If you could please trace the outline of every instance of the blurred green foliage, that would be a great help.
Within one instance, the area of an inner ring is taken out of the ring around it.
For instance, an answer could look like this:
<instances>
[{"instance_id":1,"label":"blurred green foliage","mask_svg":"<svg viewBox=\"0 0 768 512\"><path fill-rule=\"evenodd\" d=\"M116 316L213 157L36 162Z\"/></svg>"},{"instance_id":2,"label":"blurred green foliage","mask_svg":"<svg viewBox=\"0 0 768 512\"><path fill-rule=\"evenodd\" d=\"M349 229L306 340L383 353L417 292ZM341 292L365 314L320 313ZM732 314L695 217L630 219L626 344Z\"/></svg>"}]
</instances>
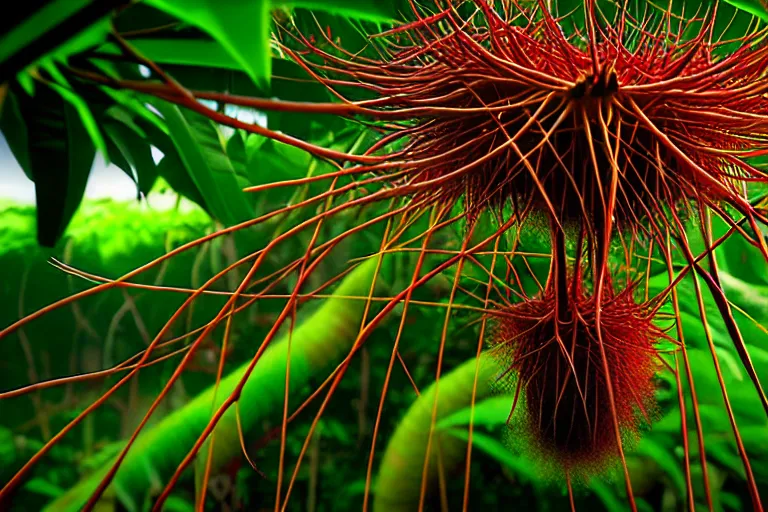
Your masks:
<instances>
[{"instance_id":1,"label":"blurred green foliage","mask_svg":"<svg viewBox=\"0 0 768 512\"><path fill-rule=\"evenodd\" d=\"M366 47L366 35L408 12L407 2L291 0L251 2L248 16L235 16L231 2L156 0L128 5L112 17L79 20L67 35L54 31L61 20L77 14L61 0L52 3L56 16L32 14L0 43L0 58L8 88L0 114L0 129L37 192L37 208L0 204L0 328L62 297L94 285L50 265L51 256L92 274L115 278L186 242L315 193L319 189L279 189L255 196L240 193L243 187L327 172L333 167L288 145L221 127L200 116L141 94L72 80L68 67L137 81L150 71L120 57L120 47L109 38L110 22L140 54L160 64L175 79L192 89L298 101L333 101L332 95L269 45L270 27L289 19L308 35L328 30L353 53ZM142 350L184 299L183 293L114 289L49 314L0 342L0 389L5 391L36 381L90 372L115 365ZM360 510L373 425L401 309L395 309L394 320L379 327L363 347L320 422L298 476L289 510ZM173 361L149 367L54 448L14 498L13 511L39 510L112 460L174 369ZM505 440L509 398L490 397L476 407L471 492L472 510L522 509L561 510L569 506L563 486L544 482L534 462ZM718 510L742 510L748 503L742 465L737 455L689 278L680 286L683 325L703 420L712 492ZM3 401L0 417L0 481L5 482L41 445L117 380L114 376L50 389ZM660 419L632 452L629 461L643 510L685 510L685 480L677 384L669 372L659 373ZM211 480L208 509L272 510L280 447L274 436L281 419L275 416L247 433L247 448L263 477L236 456ZM724 282L759 376L767 378L768 273L753 250L736 237L719 250ZM143 284L195 288L232 262L258 248L311 213L298 211L182 254L137 278ZM712 301L705 294L713 336L740 428L761 489L768 488L766 418ZM145 204L80 203L97 150L132 178L141 197L165 184L198 206L167 210L150 209ZM348 150L371 135L358 123L327 116L279 112L229 111L215 103L212 109L263 120L270 128L330 148ZM399 351L420 390L434 383L444 308L413 304ZM203 346L147 428L188 404L214 382L221 329ZM283 299L260 300L234 322L227 373L249 359L284 304ZM475 356L478 336L477 314L457 308L448 325L444 375ZM394 371L384 405L374 470L402 417L417 397L405 373ZM382 228L374 227L336 249L311 277L315 288L345 268L350 259L377 251ZM623 484L619 476L578 491L579 510L624 509ZM722 5L717 28L736 38L753 26L753 14L765 16L758 2L733 1ZM204 296L183 316L171 332L177 335L207 322L225 302L222 297ZM292 470L318 406L314 403L290 426L286 446L287 474ZM305 252L309 232L282 243L262 271L264 275ZM191 510L196 487L190 470L167 505L167 510ZM453 276L446 272L413 298L445 304ZM697 506L701 507L703 494L690 399L687 416ZM466 440L467 409L442 419L438 428L459 440ZM444 495L450 503L461 503L464 482L463 467L449 470ZM346 212L323 228L327 239L359 223L359 210ZM415 254L398 259L393 272L393 288L400 289L410 280ZM108 495L104 510L124 510L147 496L126 498L118 491ZM469 266L460 280L465 290L477 291L484 274ZM559 13L576 11L570 21L579 28L581 1L556 2ZM457 249L461 231L436 235L435 246ZM32 62L16 60L35 42L49 44ZM149 496L168 478L148 466ZM244 273L239 270L212 289L232 289ZM440 509L440 493L431 493L426 508ZM276 294L292 291L290 278L279 285ZM320 300L304 304L306 314L319 309ZM535 272L546 272L547 262L532 261ZM686 13L710 3L685 3ZM528 241L532 252L539 241L534 233ZM665 286L667 277L660 273L656 286ZM461 295L456 304L476 303ZM682 12L684 2L673 2L676 12ZM163 154L155 164L153 149Z\"/></svg>"},{"instance_id":2,"label":"blurred green foliage","mask_svg":"<svg viewBox=\"0 0 768 512\"><path fill-rule=\"evenodd\" d=\"M141 205L102 203L86 204L77 215L68 234L52 252L36 246L32 209L5 204L0 226L2 282L0 322L7 326L20 316L92 284L54 268L46 259L53 256L91 274L115 277L215 228L200 209L153 210ZM114 364L140 351L183 299L170 291L112 290L46 316L6 340L0 347L4 391L33 381L97 370ZM308 502L316 503L316 510L356 510L360 507L365 479L370 435L398 322L391 321L378 329L366 344L323 417L298 476L290 510L305 510ZM171 373L172 362L143 369L139 378L57 445L14 500L14 511L39 508L109 461ZM470 492L472 506L494 509L506 502L543 510L560 510L568 501L562 485L546 481L535 462L504 436L514 436L504 424L510 407L508 396L480 401L475 411L475 443ZM748 502L744 477L695 305L690 278L679 287L686 336L704 428L711 490L719 510L741 510ZM647 510L679 510L685 506L684 464L675 378L668 371L659 373L660 418L628 457L641 505ZM112 377L32 393L3 403L0 454L4 460L2 479L6 479L52 434L115 381ZM279 438L274 438L279 415L247 433L248 450L264 477L253 471L236 455L212 481L209 506L271 507L278 468ZM767 336L759 325L768 323L766 272L745 271L742 261L750 261L755 252L736 237L719 251L726 290L743 313L737 316L761 379L768 378ZM764 442L767 423L713 304L708 300L712 330L740 430L761 488L768 485L768 456ZM249 248L246 236L233 245L227 239L176 257L167 266L147 273L139 283L186 287L196 286ZM419 388L433 383L444 311L440 308L411 306L408 325L400 345L401 354ZM282 300L263 300L234 322L232 352L227 355L227 369L248 359L279 311ZM213 382L219 341L203 347L148 428L188 403ZM416 396L404 372L394 371L383 413L375 469L396 426ZM472 313L457 310L449 328L444 375L475 355L478 326ZM589 509L624 510L623 486L619 475L613 480L599 479L577 493L578 504ZM289 469L299 453L317 407L313 406L288 428L287 453ZM173 333L201 325L222 306L222 298L204 296ZM688 398L688 420L692 470L698 502L703 503L695 428ZM467 409L438 422L438 430L466 441ZM463 471L458 460L445 491L450 503L460 503L464 485ZM176 506L192 507L195 484L189 471L174 495ZM444 301L450 284L448 276L418 294L420 300ZM348 258L342 257L317 275L318 283L338 272ZM406 259L397 263L393 279L408 279L413 262ZM119 495L110 495L114 506L131 503ZM439 495L430 494L431 506L439 508ZM258 245L259 231L248 233ZM304 307L314 310L315 300Z\"/></svg>"}]
</instances>

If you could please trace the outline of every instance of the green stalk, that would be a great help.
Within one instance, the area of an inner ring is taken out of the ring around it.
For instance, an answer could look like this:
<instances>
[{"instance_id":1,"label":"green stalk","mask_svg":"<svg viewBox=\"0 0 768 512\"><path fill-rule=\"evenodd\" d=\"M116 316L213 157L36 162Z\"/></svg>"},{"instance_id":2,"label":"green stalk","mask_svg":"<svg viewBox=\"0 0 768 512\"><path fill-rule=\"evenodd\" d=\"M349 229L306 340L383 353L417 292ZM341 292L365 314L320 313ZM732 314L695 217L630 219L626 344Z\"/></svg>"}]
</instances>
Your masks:
<instances>
[{"instance_id":1,"label":"green stalk","mask_svg":"<svg viewBox=\"0 0 768 512\"><path fill-rule=\"evenodd\" d=\"M185 406L162 419L156 426L139 437L123 462L107 492L113 492L128 509L139 510L145 495L161 490L157 487L170 477L208 423L214 408L214 390L216 408L220 405L238 384L248 366L248 361L221 380L218 391L212 386ZM310 379L324 378L348 353L357 336L365 307L364 300L347 300L345 296L368 296L379 258L374 257L359 266L345 278L333 296L325 301L320 308L293 331L290 346L290 401L295 405L310 393ZM245 435L264 420L281 421L285 387L285 371L288 360L288 336L284 335L268 349L257 364L242 391L239 403L241 425ZM216 429L212 467L213 472L241 452L234 405L222 417ZM65 494L50 504L45 510L53 512L80 510L111 466L111 460L99 470L83 479ZM387 275L386 265L382 265L381 274ZM207 451L205 447L199 456L205 458Z\"/></svg>"},{"instance_id":2,"label":"green stalk","mask_svg":"<svg viewBox=\"0 0 768 512\"><path fill-rule=\"evenodd\" d=\"M377 478L373 508L374 512L419 511L424 464L432 421L433 408L437 399L436 422L472 404L474 382L477 374L475 404L492 393L491 380L497 368L490 358L484 356L479 359L472 358L439 379L439 389L435 382L421 393L399 424L386 449ZM467 442L455 436L433 429L429 456L426 489L427 494L436 487L440 476L439 471L449 472L465 461Z\"/></svg>"}]
</instances>

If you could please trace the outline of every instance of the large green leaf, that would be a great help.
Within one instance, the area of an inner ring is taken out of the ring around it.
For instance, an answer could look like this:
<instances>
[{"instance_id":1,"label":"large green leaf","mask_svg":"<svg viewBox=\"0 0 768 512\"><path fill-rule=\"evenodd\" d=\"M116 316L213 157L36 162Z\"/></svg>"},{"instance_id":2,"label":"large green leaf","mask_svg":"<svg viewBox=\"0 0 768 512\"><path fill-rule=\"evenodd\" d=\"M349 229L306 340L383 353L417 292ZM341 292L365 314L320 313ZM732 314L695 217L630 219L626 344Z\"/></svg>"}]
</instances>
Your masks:
<instances>
[{"instance_id":1,"label":"large green leaf","mask_svg":"<svg viewBox=\"0 0 768 512\"><path fill-rule=\"evenodd\" d=\"M158 163L156 169L158 176L162 177L165 181L175 192L197 204L211 216L211 211L187 170L176 147L169 134L164 122L160 128L155 122L149 121L142 117L133 118L140 130L145 131L147 142L158 149L164 155Z\"/></svg>"},{"instance_id":2,"label":"large green leaf","mask_svg":"<svg viewBox=\"0 0 768 512\"><path fill-rule=\"evenodd\" d=\"M71 90L60 85L51 83L50 86L65 100L70 103L77 113L80 118L82 124L96 149L106 156L107 152L106 144L96 121L88 105L85 100Z\"/></svg>"},{"instance_id":3,"label":"large green leaf","mask_svg":"<svg viewBox=\"0 0 768 512\"><path fill-rule=\"evenodd\" d=\"M245 151L248 156L248 162L247 171L251 182L256 185L272 182L299 178L305 175L312 158L310 154L302 150L281 142L270 139L265 141L257 136L247 140L250 144L246 146Z\"/></svg>"},{"instance_id":4,"label":"large green leaf","mask_svg":"<svg viewBox=\"0 0 768 512\"><path fill-rule=\"evenodd\" d=\"M213 216L227 225L232 225L254 217L253 207L242 190L244 184L239 181L223 145L221 135L214 123L202 115L189 111L182 111L179 107L158 101L157 107L163 116L170 131L174 144L185 167Z\"/></svg>"},{"instance_id":5,"label":"large green leaf","mask_svg":"<svg viewBox=\"0 0 768 512\"><path fill-rule=\"evenodd\" d=\"M139 192L146 196L154 184L157 177L157 169L151 154L151 147L132 130L125 125L116 121L109 121L104 124L103 128L110 140L118 150L130 169L122 168L127 174L132 175L136 182Z\"/></svg>"},{"instance_id":6,"label":"large green leaf","mask_svg":"<svg viewBox=\"0 0 768 512\"><path fill-rule=\"evenodd\" d=\"M726 0L726 2L741 10L758 17L764 22L768 22L768 13L766 10L766 4L759 0Z\"/></svg>"},{"instance_id":7,"label":"large green leaf","mask_svg":"<svg viewBox=\"0 0 768 512\"><path fill-rule=\"evenodd\" d=\"M171 152L163 157L159 162L157 166L158 173L176 193L184 197L197 204L210 215L210 210L201 194L187 172L177 152Z\"/></svg>"},{"instance_id":8,"label":"large green leaf","mask_svg":"<svg viewBox=\"0 0 768 512\"><path fill-rule=\"evenodd\" d=\"M634 453L643 454L655 462L661 468L672 483L676 491L679 496L685 496L686 492L686 487L685 476L679 462L675 456L658 443L653 441L653 438L645 438L639 445Z\"/></svg>"},{"instance_id":9,"label":"large green leaf","mask_svg":"<svg viewBox=\"0 0 768 512\"><path fill-rule=\"evenodd\" d=\"M246 139L246 135L240 131L236 131L228 140L226 144L226 152L232 164L234 171L240 176L247 176L247 159L245 143ZM251 134L254 136L259 136L256 134ZM265 139L265 137L260 137L261 139Z\"/></svg>"},{"instance_id":10,"label":"large green leaf","mask_svg":"<svg viewBox=\"0 0 768 512\"><path fill-rule=\"evenodd\" d=\"M111 164L116 166L122 170L135 184L138 192L138 182L133 169L130 163L126 159L119 147L114 143L110 137L105 138L109 160Z\"/></svg>"},{"instance_id":11,"label":"large green leaf","mask_svg":"<svg viewBox=\"0 0 768 512\"><path fill-rule=\"evenodd\" d=\"M102 86L98 90L108 97L115 103L121 106L125 111L123 117L124 120L126 115L132 119L137 117L150 124L154 130L167 134L167 128L158 115L154 112L147 108L146 103L140 101L143 95L137 95L131 91L119 90L106 86ZM116 79L121 79L121 74L113 63L94 61L94 67L110 77ZM107 115L114 115L116 109L110 109ZM128 74L127 78L138 78ZM124 71L126 66L122 66L120 71ZM141 129L135 131L141 134Z\"/></svg>"},{"instance_id":12,"label":"large green leaf","mask_svg":"<svg viewBox=\"0 0 768 512\"><path fill-rule=\"evenodd\" d=\"M186 22L196 26L213 37L229 54L251 78L254 82L263 87L268 87L271 70L269 35L271 21L269 0L237 1L205 0L148 0L148 3Z\"/></svg>"},{"instance_id":13,"label":"large green leaf","mask_svg":"<svg viewBox=\"0 0 768 512\"><path fill-rule=\"evenodd\" d=\"M20 118L15 119L15 124L3 124L3 133L9 133L15 130L26 130L26 145L23 137L11 137L7 139L15 155L27 155L27 161L20 159L21 165L28 165L27 171L35 183L37 211L38 242L43 246L53 247L65 230L82 199L95 155L95 148L78 112L70 103L48 87L39 87L34 98L15 91L11 93L18 101ZM25 126L17 124L20 120Z\"/></svg>"},{"instance_id":14,"label":"large green leaf","mask_svg":"<svg viewBox=\"0 0 768 512\"><path fill-rule=\"evenodd\" d=\"M102 17L110 11L116 2L94 2L86 0L54 0L39 8L5 34L0 45L0 66L5 74L19 71L33 59L40 56L44 60L65 60L68 56L100 43L104 40L109 29L109 20ZM25 10L23 5L17 5L15 10ZM4 16L12 16L7 11ZM13 69L9 68L9 64L13 64Z\"/></svg>"}]
</instances>

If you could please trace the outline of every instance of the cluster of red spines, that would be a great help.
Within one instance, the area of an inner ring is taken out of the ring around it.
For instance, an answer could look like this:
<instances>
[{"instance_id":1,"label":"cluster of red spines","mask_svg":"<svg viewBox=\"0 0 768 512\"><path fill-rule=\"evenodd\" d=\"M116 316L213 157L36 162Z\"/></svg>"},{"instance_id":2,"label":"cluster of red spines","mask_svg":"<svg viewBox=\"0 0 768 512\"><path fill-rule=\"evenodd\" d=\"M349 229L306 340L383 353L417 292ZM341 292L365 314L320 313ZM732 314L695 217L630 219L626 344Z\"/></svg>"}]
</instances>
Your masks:
<instances>
[{"instance_id":1,"label":"cluster of red spines","mask_svg":"<svg viewBox=\"0 0 768 512\"><path fill-rule=\"evenodd\" d=\"M657 367L656 342L665 335L653 322L653 310L646 305L635 303L631 287L614 294L612 287L607 287L599 306L595 296L585 292L580 275L571 279L566 316L558 313L557 296L552 286L540 297L515 304L498 313L490 342L493 354L506 370L499 380L503 386L514 388L515 406L522 395L524 421L513 424L524 428L540 455L575 473L589 473L618 458L619 453L613 420L618 423L624 441L636 439L640 429L652 419L655 408L655 375ZM607 394L608 379L613 388L614 412ZM598 306L602 310L600 324L596 324L595 317ZM605 353L604 365L601 343Z\"/></svg>"},{"instance_id":2,"label":"cluster of red spines","mask_svg":"<svg viewBox=\"0 0 768 512\"><path fill-rule=\"evenodd\" d=\"M768 65L768 47L762 44L762 33L751 36L738 51L718 58L719 43L712 42L711 19L682 22L670 16L651 27L626 17L617 29L590 17L596 33L585 43L581 34L565 35L558 22L546 9L521 10L514 20L497 13L486 2L477 0L478 12L469 20L460 19L451 3L432 16L419 15L417 21L384 34L399 40L381 51L381 60L348 55L328 40L329 51L308 44L309 52L322 59L324 64L302 62L330 87L341 85L363 88L376 94L377 98L355 103L362 115L406 124L387 126L392 132L375 149L390 151L384 164L365 167L366 172L392 173L393 190L414 198L453 203L463 198L471 217L484 209L510 203L519 213L540 210L567 222L591 222L609 206L599 188L606 188L614 171L619 181L612 213L621 229L647 216L665 215L665 207L686 198L707 205L724 201L746 215L754 215L745 198L744 182L767 180L764 172L744 161L744 157L768 153L768 78L763 71ZM683 41L679 36L694 23L701 24L697 37ZM403 146L393 150L395 141L403 141ZM627 42L630 27L635 36Z\"/></svg>"}]
</instances>

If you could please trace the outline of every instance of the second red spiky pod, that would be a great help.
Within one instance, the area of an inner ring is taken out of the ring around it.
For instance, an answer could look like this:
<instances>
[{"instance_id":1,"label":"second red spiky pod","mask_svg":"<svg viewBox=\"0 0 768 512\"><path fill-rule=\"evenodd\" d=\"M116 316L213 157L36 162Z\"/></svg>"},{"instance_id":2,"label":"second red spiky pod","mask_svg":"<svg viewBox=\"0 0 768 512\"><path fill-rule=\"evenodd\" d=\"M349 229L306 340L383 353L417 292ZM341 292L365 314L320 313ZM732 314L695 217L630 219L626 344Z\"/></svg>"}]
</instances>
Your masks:
<instances>
[{"instance_id":1,"label":"second red spiky pod","mask_svg":"<svg viewBox=\"0 0 768 512\"><path fill-rule=\"evenodd\" d=\"M518 440L524 438L533 451L557 467L575 474L589 475L613 464L620 454L618 441L629 443L637 440L642 427L650 423L655 413L655 375L658 363L655 345L665 334L653 323L654 310L650 305L636 302L632 285L616 291L609 278L600 297L587 290L582 271L569 272L565 286L558 290L555 278L550 280L542 294L496 312L489 342L493 354L502 366L501 384L515 393L509 422Z\"/></svg>"}]
</instances>

